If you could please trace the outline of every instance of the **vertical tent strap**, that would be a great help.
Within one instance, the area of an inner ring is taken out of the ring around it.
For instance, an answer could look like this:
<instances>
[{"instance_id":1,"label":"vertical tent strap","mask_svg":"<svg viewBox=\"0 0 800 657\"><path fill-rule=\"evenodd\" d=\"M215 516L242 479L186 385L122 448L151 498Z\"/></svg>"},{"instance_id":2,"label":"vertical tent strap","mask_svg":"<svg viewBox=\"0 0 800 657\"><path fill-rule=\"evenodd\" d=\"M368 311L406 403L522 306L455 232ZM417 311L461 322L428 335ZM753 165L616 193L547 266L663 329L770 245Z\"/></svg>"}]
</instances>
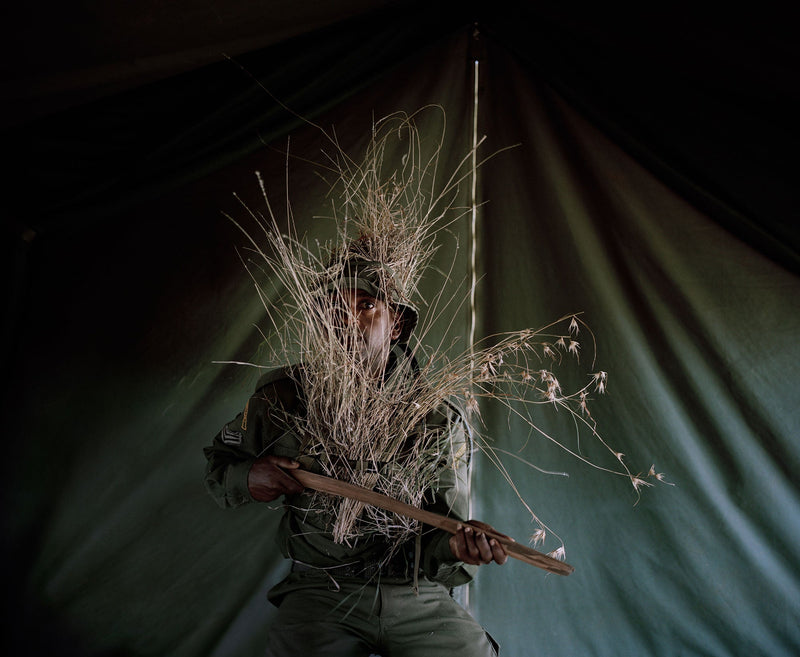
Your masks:
<instances>
[{"instance_id":1,"label":"vertical tent strap","mask_svg":"<svg viewBox=\"0 0 800 657\"><path fill-rule=\"evenodd\" d=\"M477 157L478 135L478 120L479 100L478 96L479 80L479 61L476 57L473 62L473 111L472 134L471 175L471 187L470 258L470 319L469 338L470 360L472 366L474 362L474 344L476 328L476 293L477 271L476 261L477 257Z\"/></svg>"},{"instance_id":2,"label":"vertical tent strap","mask_svg":"<svg viewBox=\"0 0 800 657\"><path fill-rule=\"evenodd\" d=\"M474 347L477 319L476 297L477 275L477 180L478 108L479 59L474 59L473 64L473 105L471 181L470 245L470 314L469 337L468 341L470 353L470 367L474 369ZM472 514L471 476L472 469L468 468L469 476L469 513ZM472 444L471 432L468 432L470 440ZM475 446L470 444L470 451Z\"/></svg>"},{"instance_id":3,"label":"vertical tent strap","mask_svg":"<svg viewBox=\"0 0 800 657\"><path fill-rule=\"evenodd\" d=\"M475 47L475 53L472 58L473 78L472 113L471 190L470 235L470 258L469 265L470 287L470 312L468 341L470 356L470 367L474 369L474 346L477 320L476 297L477 273L477 165L479 90L479 64L478 49ZM467 474L468 519L473 517L473 504L472 481L473 461L470 457ZM470 586L464 586L462 604L467 610L470 606ZM474 447L472 430L467 430L467 435L470 455L472 455ZM473 30L473 45L479 40L479 33L477 23Z\"/></svg>"}]
</instances>

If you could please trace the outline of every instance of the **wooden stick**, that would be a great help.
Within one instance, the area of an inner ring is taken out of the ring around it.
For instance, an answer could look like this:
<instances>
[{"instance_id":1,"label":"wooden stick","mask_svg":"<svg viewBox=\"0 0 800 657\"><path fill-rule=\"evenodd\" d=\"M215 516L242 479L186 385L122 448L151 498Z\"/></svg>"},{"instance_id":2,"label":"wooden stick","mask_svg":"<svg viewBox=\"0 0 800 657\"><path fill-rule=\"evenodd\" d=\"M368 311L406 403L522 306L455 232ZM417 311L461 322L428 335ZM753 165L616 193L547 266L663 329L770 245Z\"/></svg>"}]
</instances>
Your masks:
<instances>
[{"instance_id":1,"label":"wooden stick","mask_svg":"<svg viewBox=\"0 0 800 657\"><path fill-rule=\"evenodd\" d=\"M306 487L317 491L353 499L395 513L411 518L454 534L467 523L439 514L418 508L372 490L322 475L299 469L286 471ZM520 544L498 533L481 529L488 537L493 538L503 545L509 556L553 573L566 576L574 571L574 567L531 548Z\"/></svg>"}]
</instances>

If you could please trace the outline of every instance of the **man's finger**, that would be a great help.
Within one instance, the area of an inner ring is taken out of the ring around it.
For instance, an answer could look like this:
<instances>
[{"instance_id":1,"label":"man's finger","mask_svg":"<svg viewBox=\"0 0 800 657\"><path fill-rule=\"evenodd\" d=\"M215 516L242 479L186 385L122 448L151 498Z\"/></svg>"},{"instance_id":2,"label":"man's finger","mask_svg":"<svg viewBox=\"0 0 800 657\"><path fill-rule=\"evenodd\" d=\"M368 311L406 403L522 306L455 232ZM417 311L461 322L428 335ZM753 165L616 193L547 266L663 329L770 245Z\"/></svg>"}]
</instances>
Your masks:
<instances>
[{"instance_id":1,"label":"man's finger","mask_svg":"<svg viewBox=\"0 0 800 657\"><path fill-rule=\"evenodd\" d=\"M477 565L479 552L474 544L471 533L469 533L469 538L465 527L463 527L451 538L451 550L457 559L471 565ZM470 541L472 544L470 547Z\"/></svg>"},{"instance_id":2,"label":"man's finger","mask_svg":"<svg viewBox=\"0 0 800 657\"><path fill-rule=\"evenodd\" d=\"M479 549L479 556L482 563L490 563L493 559L493 552L486 535L482 532L477 532L475 538L476 547Z\"/></svg>"},{"instance_id":3,"label":"man's finger","mask_svg":"<svg viewBox=\"0 0 800 657\"><path fill-rule=\"evenodd\" d=\"M298 469L300 466L299 462L287 457L269 455L267 458L268 462L275 467L275 471L278 483L288 492L293 493L300 493L305 487L288 473L284 471Z\"/></svg>"},{"instance_id":4,"label":"man's finger","mask_svg":"<svg viewBox=\"0 0 800 657\"><path fill-rule=\"evenodd\" d=\"M269 461L281 468L286 469L296 469L300 467L299 462L287 457L273 456L268 457Z\"/></svg>"},{"instance_id":5,"label":"man's finger","mask_svg":"<svg viewBox=\"0 0 800 657\"><path fill-rule=\"evenodd\" d=\"M473 564L480 562L481 556L481 550L477 543L475 531L470 527L465 527L463 531L467 550Z\"/></svg>"},{"instance_id":6,"label":"man's finger","mask_svg":"<svg viewBox=\"0 0 800 657\"><path fill-rule=\"evenodd\" d=\"M500 565L502 565L506 562L508 557L504 547L495 539L491 539L489 542L491 548L494 561Z\"/></svg>"},{"instance_id":7,"label":"man's finger","mask_svg":"<svg viewBox=\"0 0 800 657\"><path fill-rule=\"evenodd\" d=\"M496 530L495 528L488 524L477 520L470 520L469 524L478 529L483 530L490 533L501 537L510 541L515 541L512 537L506 535Z\"/></svg>"}]
</instances>

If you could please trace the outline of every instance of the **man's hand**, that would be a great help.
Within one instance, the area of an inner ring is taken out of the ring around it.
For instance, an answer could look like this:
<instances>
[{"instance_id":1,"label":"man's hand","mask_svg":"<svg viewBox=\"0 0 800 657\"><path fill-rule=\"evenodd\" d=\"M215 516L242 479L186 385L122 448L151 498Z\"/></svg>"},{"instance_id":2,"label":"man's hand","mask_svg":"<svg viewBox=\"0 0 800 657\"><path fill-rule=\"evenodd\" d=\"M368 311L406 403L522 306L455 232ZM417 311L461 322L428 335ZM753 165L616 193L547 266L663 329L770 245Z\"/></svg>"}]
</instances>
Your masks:
<instances>
[{"instance_id":1,"label":"man's hand","mask_svg":"<svg viewBox=\"0 0 800 657\"><path fill-rule=\"evenodd\" d=\"M249 470L247 484L251 495L256 501L269 502L285 494L298 494L305 488L293 476L283 471L299 468L299 463L286 457L269 455L256 460Z\"/></svg>"},{"instance_id":2,"label":"man's hand","mask_svg":"<svg viewBox=\"0 0 800 657\"><path fill-rule=\"evenodd\" d=\"M450 550L457 559L467 564L474 565L487 564L493 561L501 565L507 561L507 554L503 545L493 538L488 538L484 531L489 530L498 534L490 525L471 519L468 524L463 524L457 533L449 539ZM505 538L511 538L501 534Z\"/></svg>"}]
</instances>

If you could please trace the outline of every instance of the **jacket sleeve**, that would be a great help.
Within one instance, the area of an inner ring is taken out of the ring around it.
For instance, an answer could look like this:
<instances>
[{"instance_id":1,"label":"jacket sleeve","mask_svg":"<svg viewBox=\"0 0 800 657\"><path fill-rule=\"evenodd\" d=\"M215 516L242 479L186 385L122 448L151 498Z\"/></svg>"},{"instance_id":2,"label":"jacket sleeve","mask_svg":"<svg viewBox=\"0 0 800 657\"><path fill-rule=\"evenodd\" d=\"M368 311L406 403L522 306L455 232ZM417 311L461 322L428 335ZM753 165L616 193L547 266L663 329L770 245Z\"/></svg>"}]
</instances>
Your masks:
<instances>
[{"instance_id":1,"label":"jacket sleeve","mask_svg":"<svg viewBox=\"0 0 800 657\"><path fill-rule=\"evenodd\" d=\"M286 430L274 418L283 414L277 411L283 400L277 385L260 385L243 410L234 420L225 424L204 452L207 462L205 477L205 488L222 508L236 507L253 501L247 483L250 468L257 458L273 452L275 440Z\"/></svg>"},{"instance_id":2,"label":"jacket sleeve","mask_svg":"<svg viewBox=\"0 0 800 657\"><path fill-rule=\"evenodd\" d=\"M450 409L447 436L448 457L445 465L441 468L437 484L433 490L433 501L424 508L428 510L464 521L468 520L469 507L468 470L471 451L471 438L470 429L461 415L454 409ZM453 556L449 546L450 533L437 529L426 533L423 537L422 546L422 563L423 571L428 578L440 582L449 587L457 586L470 582L479 567L460 562Z\"/></svg>"},{"instance_id":3,"label":"jacket sleeve","mask_svg":"<svg viewBox=\"0 0 800 657\"><path fill-rule=\"evenodd\" d=\"M207 490L218 504L223 508L234 507L252 501L247 484L249 470L257 456L245 444L242 422L249 410L250 401L244 410L232 421L226 424L214 438L211 446L204 448L204 452L207 462L205 477L205 485Z\"/></svg>"}]
</instances>

